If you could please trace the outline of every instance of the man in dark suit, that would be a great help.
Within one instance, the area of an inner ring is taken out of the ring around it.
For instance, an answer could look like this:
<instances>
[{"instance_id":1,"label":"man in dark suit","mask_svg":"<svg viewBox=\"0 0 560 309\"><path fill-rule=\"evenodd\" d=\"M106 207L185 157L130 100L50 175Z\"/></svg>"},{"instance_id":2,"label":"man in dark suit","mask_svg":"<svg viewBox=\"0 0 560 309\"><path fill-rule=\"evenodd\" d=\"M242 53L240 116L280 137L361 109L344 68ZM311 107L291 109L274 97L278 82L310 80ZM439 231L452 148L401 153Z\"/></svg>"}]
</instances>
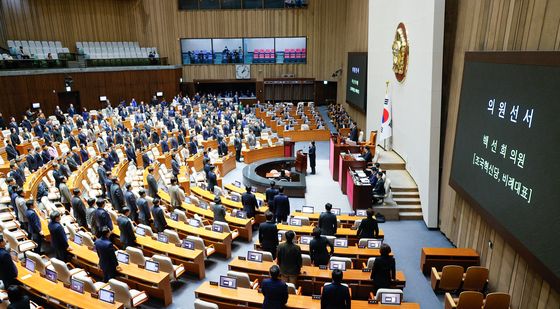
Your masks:
<instances>
[{"instance_id":1,"label":"man in dark suit","mask_svg":"<svg viewBox=\"0 0 560 309\"><path fill-rule=\"evenodd\" d=\"M207 186L209 191L213 193L214 191L214 187L217 186L217 176L215 172L214 173L215 168L216 167L212 165L211 164L209 173L207 175Z\"/></svg>"},{"instance_id":2,"label":"man in dark suit","mask_svg":"<svg viewBox=\"0 0 560 309\"><path fill-rule=\"evenodd\" d=\"M228 147L223 138L220 138L220 140L218 146L218 152L219 156L224 156L228 154Z\"/></svg>"},{"instance_id":3,"label":"man in dark suit","mask_svg":"<svg viewBox=\"0 0 560 309\"><path fill-rule=\"evenodd\" d=\"M287 220L287 218L290 212L290 205L288 197L282 192L284 191L283 187L279 187L278 191L280 192L274 198L274 205L276 213L275 212L276 217L276 221L279 223L288 221Z\"/></svg>"},{"instance_id":4,"label":"man in dark suit","mask_svg":"<svg viewBox=\"0 0 560 309\"><path fill-rule=\"evenodd\" d=\"M8 287L12 285L17 284L17 279L18 271L16 266L13 261L9 251L6 248L6 243L2 235L0 235L0 280L2 280L4 287Z\"/></svg>"},{"instance_id":5,"label":"man in dark suit","mask_svg":"<svg viewBox=\"0 0 560 309\"><path fill-rule=\"evenodd\" d=\"M60 223L61 217L60 213L57 211L53 211L50 215L50 222L48 226L49 231L51 236L51 245L55 252L55 257L60 260L66 262L70 261L69 260L67 252L73 250L69 246L67 237L63 227Z\"/></svg>"},{"instance_id":6,"label":"man in dark suit","mask_svg":"<svg viewBox=\"0 0 560 309\"><path fill-rule=\"evenodd\" d=\"M276 251L279 243L278 238L278 230L276 225L274 221L274 216L272 212L267 211L265 215L266 217L266 222L260 224L259 229L259 242L263 250L271 253L274 260L276 257Z\"/></svg>"},{"instance_id":7,"label":"man in dark suit","mask_svg":"<svg viewBox=\"0 0 560 309\"><path fill-rule=\"evenodd\" d=\"M18 186L23 187L23 186L25 182L25 176L24 176L19 172L17 163L11 162L10 165L10 171L8 174L8 176L13 178L16 182ZM54 177L54 172L53 175Z\"/></svg>"},{"instance_id":8,"label":"man in dark suit","mask_svg":"<svg viewBox=\"0 0 560 309\"><path fill-rule=\"evenodd\" d=\"M167 137L165 137L161 140L160 144L163 155L164 154L168 152L169 152L169 146L167 141Z\"/></svg>"},{"instance_id":9,"label":"man in dark suit","mask_svg":"<svg viewBox=\"0 0 560 309\"><path fill-rule=\"evenodd\" d=\"M135 194L132 191L132 185L128 182L125 186L126 190L125 194L125 198L126 204L130 211L130 213L129 218L135 222L139 221L138 220L138 210L136 198Z\"/></svg>"},{"instance_id":10,"label":"man in dark suit","mask_svg":"<svg viewBox=\"0 0 560 309\"><path fill-rule=\"evenodd\" d=\"M326 205L325 203L325 208L326 212L321 213L320 218L319 216L318 226L321 230L321 234L324 235L334 236L336 234L337 228L337 220L336 215L331 212L332 206L332 204L328 203Z\"/></svg>"},{"instance_id":11,"label":"man in dark suit","mask_svg":"<svg viewBox=\"0 0 560 309\"><path fill-rule=\"evenodd\" d=\"M115 278L119 269L118 265L118 261L116 257L115 251L116 251L114 246L110 239L111 231L105 226L101 232L101 237L95 241L95 247L97 254L99 258L99 266L103 272L104 282L108 282L110 279Z\"/></svg>"},{"instance_id":12,"label":"man in dark suit","mask_svg":"<svg viewBox=\"0 0 560 309\"><path fill-rule=\"evenodd\" d=\"M86 212L86 208L80 196L81 192L78 188L74 188L73 191L73 196L71 200L71 206L73 211L73 215L77 222L79 226L83 227L87 229L88 225L87 226Z\"/></svg>"},{"instance_id":13,"label":"man in dark suit","mask_svg":"<svg viewBox=\"0 0 560 309\"><path fill-rule=\"evenodd\" d=\"M275 215L274 197L279 194L278 189L275 188L275 181L271 181L270 183L270 187L265 191L265 194L267 202L268 207L270 212L274 215Z\"/></svg>"},{"instance_id":14,"label":"man in dark suit","mask_svg":"<svg viewBox=\"0 0 560 309\"><path fill-rule=\"evenodd\" d=\"M148 191L148 195L154 198L158 197L158 183L153 174L154 173L154 169L151 165L148 169L149 175L148 173L147 179Z\"/></svg>"},{"instance_id":15,"label":"man in dark suit","mask_svg":"<svg viewBox=\"0 0 560 309\"><path fill-rule=\"evenodd\" d=\"M121 211L121 210L125 205L125 201L124 194L118 182L118 180L116 176L111 179L112 183L110 190L111 204L117 211Z\"/></svg>"},{"instance_id":16,"label":"man in dark suit","mask_svg":"<svg viewBox=\"0 0 560 309\"><path fill-rule=\"evenodd\" d=\"M128 160L134 163L134 165L137 165L137 162L135 150L132 144L127 144L125 152Z\"/></svg>"},{"instance_id":17,"label":"man in dark suit","mask_svg":"<svg viewBox=\"0 0 560 309\"><path fill-rule=\"evenodd\" d=\"M315 143L313 140L310 145L308 155L309 153L309 158L311 170L311 174L313 175L317 172L315 171L316 161L316 148Z\"/></svg>"},{"instance_id":18,"label":"man in dark suit","mask_svg":"<svg viewBox=\"0 0 560 309\"><path fill-rule=\"evenodd\" d=\"M239 162L240 162L241 153L242 147L242 142L240 137L238 133L236 133L234 141L234 146L236 153L236 161Z\"/></svg>"},{"instance_id":19,"label":"man in dark suit","mask_svg":"<svg viewBox=\"0 0 560 309\"><path fill-rule=\"evenodd\" d=\"M262 293L264 297L263 305L262 309L280 309L285 308L285 304L287 303L289 297L287 284L279 279L280 271L279 267L276 265L274 265L269 268L270 278L264 279L261 284L262 289Z\"/></svg>"},{"instance_id":20,"label":"man in dark suit","mask_svg":"<svg viewBox=\"0 0 560 309\"><path fill-rule=\"evenodd\" d=\"M103 227L108 227L109 230L113 230L113 224L109 214L104 208L105 203L104 199L99 198L96 202L97 208L93 214L92 223L92 231L97 237L101 237L101 232L103 229Z\"/></svg>"},{"instance_id":21,"label":"man in dark suit","mask_svg":"<svg viewBox=\"0 0 560 309\"><path fill-rule=\"evenodd\" d=\"M28 151L28 155L26 157L27 167L28 167L30 172L35 172L38 168L38 163L35 156L36 153L35 152L33 149L29 149Z\"/></svg>"},{"instance_id":22,"label":"man in dark suit","mask_svg":"<svg viewBox=\"0 0 560 309\"><path fill-rule=\"evenodd\" d=\"M179 163L176 158L176 151L174 151L172 157L171 165L172 169L172 173L175 178L177 178L180 173L180 167Z\"/></svg>"},{"instance_id":23,"label":"man in dark suit","mask_svg":"<svg viewBox=\"0 0 560 309\"><path fill-rule=\"evenodd\" d=\"M97 162L98 164L98 168L97 170L99 182L101 186L101 188L104 194L106 194L106 190L105 185L107 176L107 172L103 166L103 159L99 159Z\"/></svg>"},{"instance_id":24,"label":"man in dark suit","mask_svg":"<svg viewBox=\"0 0 560 309\"><path fill-rule=\"evenodd\" d=\"M254 218L255 216L256 208L258 208L258 203L256 198L254 194L252 194L250 186L246 186L246 192L242 194L241 201L243 206L243 210L247 213L247 218Z\"/></svg>"},{"instance_id":25,"label":"man in dark suit","mask_svg":"<svg viewBox=\"0 0 560 309\"><path fill-rule=\"evenodd\" d=\"M164 211L160 206L160 199L158 198L154 198L153 200L153 204L152 213L154 224L155 229L158 233L163 231L167 228L167 224L165 216Z\"/></svg>"},{"instance_id":26,"label":"man in dark suit","mask_svg":"<svg viewBox=\"0 0 560 309\"><path fill-rule=\"evenodd\" d=\"M41 255L41 250L43 238L42 234L41 223L35 209L35 205L34 200L31 199L26 201L27 211L26 209L26 215L28 222L28 231L31 238L37 245L34 252Z\"/></svg>"},{"instance_id":27,"label":"man in dark suit","mask_svg":"<svg viewBox=\"0 0 560 309\"><path fill-rule=\"evenodd\" d=\"M144 189L139 190L139 197L136 203L137 203L138 209L139 210L138 214L139 220L141 223L149 226L150 224L151 218L151 214L149 206L147 201L145 197L146 197L146 193Z\"/></svg>"},{"instance_id":28,"label":"man in dark suit","mask_svg":"<svg viewBox=\"0 0 560 309\"><path fill-rule=\"evenodd\" d=\"M196 154L198 150L197 144L194 140L192 136L190 139L189 146L189 153L191 156Z\"/></svg>"},{"instance_id":29,"label":"man in dark suit","mask_svg":"<svg viewBox=\"0 0 560 309\"><path fill-rule=\"evenodd\" d=\"M357 126L355 122L354 121L351 127L350 135L349 139L355 142L358 142L358 130Z\"/></svg>"},{"instance_id":30,"label":"man in dark suit","mask_svg":"<svg viewBox=\"0 0 560 309\"><path fill-rule=\"evenodd\" d=\"M282 279L287 282L297 284L297 278L301 271L302 263L301 250L299 246L293 242L295 235L296 234L291 230L285 233L286 241L278 245L277 252L277 263L280 268Z\"/></svg>"},{"instance_id":31,"label":"man in dark suit","mask_svg":"<svg viewBox=\"0 0 560 309\"><path fill-rule=\"evenodd\" d=\"M383 177L382 179L383 173L378 171L377 176L377 182L374 187L373 190L373 203L376 204L380 201L382 200L381 196L384 196L386 192L385 191L384 182Z\"/></svg>"},{"instance_id":32,"label":"man in dark suit","mask_svg":"<svg viewBox=\"0 0 560 309\"><path fill-rule=\"evenodd\" d=\"M120 232L120 241L124 249L129 246L136 246L136 239L130 218L129 218L131 210L127 207L124 207L119 215L117 219L117 224L119 228Z\"/></svg>"},{"instance_id":33,"label":"man in dark suit","mask_svg":"<svg viewBox=\"0 0 560 309\"><path fill-rule=\"evenodd\" d=\"M10 140L7 140L7 144L5 149L6 149L8 160L12 160L16 159L19 155L19 152L11 142Z\"/></svg>"},{"instance_id":34,"label":"man in dark suit","mask_svg":"<svg viewBox=\"0 0 560 309\"><path fill-rule=\"evenodd\" d=\"M349 290L348 286L342 285L343 272L339 269L335 269L332 273L332 283L324 286L321 298L321 309L351 309L351 299Z\"/></svg>"},{"instance_id":35,"label":"man in dark suit","mask_svg":"<svg viewBox=\"0 0 560 309\"><path fill-rule=\"evenodd\" d=\"M144 152L142 155L143 167L144 169L148 168L148 167L152 162L147 152Z\"/></svg>"},{"instance_id":36,"label":"man in dark suit","mask_svg":"<svg viewBox=\"0 0 560 309\"><path fill-rule=\"evenodd\" d=\"M365 152L362 156L364 160L368 164L372 162L373 157L369 146L365 146Z\"/></svg>"}]
</instances>

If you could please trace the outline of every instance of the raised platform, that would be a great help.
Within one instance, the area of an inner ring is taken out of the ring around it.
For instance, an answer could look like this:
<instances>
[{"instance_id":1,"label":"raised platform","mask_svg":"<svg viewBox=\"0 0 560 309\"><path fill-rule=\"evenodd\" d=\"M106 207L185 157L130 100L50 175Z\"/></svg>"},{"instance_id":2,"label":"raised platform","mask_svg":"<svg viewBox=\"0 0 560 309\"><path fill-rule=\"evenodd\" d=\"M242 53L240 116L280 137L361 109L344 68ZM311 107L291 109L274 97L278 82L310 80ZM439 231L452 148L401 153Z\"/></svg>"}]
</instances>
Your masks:
<instances>
[{"instance_id":1,"label":"raised platform","mask_svg":"<svg viewBox=\"0 0 560 309\"><path fill-rule=\"evenodd\" d=\"M285 194L291 197L305 197L306 185L305 174L297 173L294 168L296 157L282 157L280 158L275 158L260 160L250 164L243 168L243 183L247 186L255 186L259 192L265 191L270 185L271 179L264 177L270 170L275 169L279 171L283 169L289 170L294 181L276 181L277 187L282 185Z\"/></svg>"}]
</instances>

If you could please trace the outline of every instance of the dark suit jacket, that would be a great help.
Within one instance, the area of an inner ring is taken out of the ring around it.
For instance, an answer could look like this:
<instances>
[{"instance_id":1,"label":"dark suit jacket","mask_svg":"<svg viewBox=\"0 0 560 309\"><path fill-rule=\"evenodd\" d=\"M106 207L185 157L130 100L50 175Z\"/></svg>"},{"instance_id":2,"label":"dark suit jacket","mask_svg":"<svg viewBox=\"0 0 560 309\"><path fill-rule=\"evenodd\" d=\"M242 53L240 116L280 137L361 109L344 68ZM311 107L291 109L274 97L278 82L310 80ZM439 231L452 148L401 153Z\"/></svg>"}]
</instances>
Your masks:
<instances>
[{"instance_id":1,"label":"dark suit jacket","mask_svg":"<svg viewBox=\"0 0 560 309\"><path fill-rule=\"evenodd\" d=\"M12 160L16 158L19 154L19 153L15 148L14 146L8 144L5 149L6 149L8 160Z\"/></svg>"},{"instance_id":2,"label":"dark suit jacket","mask_svg":"<svg viewBox=\"0 0 560 309\"><path fill-rule=\"evenodd\" d=\"M99 265L101 269L105 272L108 270L116 271L116 267L118 266L118 261L115 253L115 249L111 241L103 237L96 240L95 243L96 252L99 257Z\"/></svg>"},{"instance_id":3,"label":"dark suit jacket","mask_svg":"<svg viewBox=\"0 0 560 309\"><path fill-rule=\"evenodd\" d=\"M371 219L367 218L362 220L359 227L357 232L357 236L361 239L362 238L377 238L379 233L379 231L378 224L376 220L372 218Z\"/></svg>"},{"instance_id":4,"label":"dark suit jacket","mask_svg":"<svg viewBox=\"0 0 560 309\"><path fill-rule=\"evenodd\" d=\"M355 142L359 141L358 140L358 131L357 127L355 127L351 129L350 136L350 140L354 141Z\"/></svg>"},{"instance_id":5,"label":"dark suit jacket","mask_svg":"<svg viewBox=\"0 0 560 309\"><path fill-rule=\"evenodd\" d=\"M336 234L337 228L337 220L336 215L331 212L322 212L319 218L318 225L318 226L321 230L321 234L324 235L334 236Z\"/></svg>"},{"instance_id":6,"label":"dark suit jacket","mask_svg":"<svg viewBox=\"0 0 560 309\"><path fill-rule=\"evenodd\" d=\"M285 216L289 215L290 211L290 206L288 197L285 194L281 193L274 197L274 205L276 213L276 216Z\"/></svg>"},{"instance_id":7,"label":"dark suit jacket","mask_svg":"<svg viewBox=\"0 0 560 309\"><path fill-rule=\"evenodd\" d=\"M74 196L73 196L71 200L71 204L73 211L74 216L79 226L85 227L87 228L86 212L86 208L83 202L80 197Z\"/></svg>"},{"instance_id":8,"label":"dark suit jacket","mask_svg":"<svg viewBox=\"0 0 560 309\"><path fill-rule=\"evenodd\" d=\"M311 241L309 246L310 250L310 256L312 261L315 266L323 265L327 265L329 261L330 257L329 251L327 250L327 246L330 246L330 253L334 252L334 246L328 241L326 237L322 236L318 238L314 237Z\"/></svg>"},{"instance_id":9,"label":"dark suit jacket","mask_svg":"<svg viewBox=\"0 0 560 309\"><path fill-rule=\"evenodd\" d=\"M280 309L284 308L288 300L288 289L287 284L280 280L279 279L275 280L271 278L268 278L263 280L261 284L262 288L262 293L264 297L263 305L262 309Z\"/></svg>"},{"instance_id":10,"label":"dark suit jacket","mask_svg":"<svg viewBox=\"0 0 560 309\"><path fill-rule=\"evenodd\" d=\"M207 179L208 189L210 192L214 192L214 186L218 185L217 184L217 177L215 173L213 172L209 172L207 176Z\"/></svg>"},{"instance_id":11,"label":"dark suit jacket","mask_svg":"<svg viewBox=\"0 0 560 309\"><path fill-rule=\"evenodd\" d=\"M396 278L395 261L394 257L388 256L382 256L375 259L373 267L370 278L372 279L376 288L391 288L391 280L394 280Z\"/></svg>"},{"instance_id":12,"label":"dark suit jacket","mask_svg":"<svg viewBox=\"0 0 560 309\"><path fill-rule=\"evenodd\" d=\"M275 223L270 221L267 221L259 225L259 241L263 249L276 250L278 243L278 231L277 227Z\"/></svg>"},{"instance_id":13,"label":"dark suit jacket","mask_svg":"<svg viewBox=\"0 0 560 309\"><path fill-rule=\"evenodd\" d=\"M256 208L258 207L258 203L256 198L254 194L247 192L246 192L242 194L241 201L243 206L243 210L247 213L247 218L251 218L255 216Z\"/></svg>"},{"instance_id":14,"label":"dark suit jacket","mask_svg":"<svg viewBox=\"0 0 560 309\"><path fill-rule=\"evenodd\" d=\"M275 213L274 198L274 197L279 194L278 189L274 188L268 188L265 192L265 194L269 209L272 213Z\"/></svg>"},{"instance_id":15,"label":"dark suit jacket","mask_svg":"<svg viewBox=\"0 0 560 309\"><path fill-rule=\"evenodd\" d=\"M61 250L59 251L65 250L67 249L69 245L68 244L67 237L63 227L60 223L51 221L48 226L51 236L51 244L55 249L56 250Z\"/></svg>"},{"instance_id":16,"label":"dark suit jacket","mask_svg":"<svg viewBox=\"0 0 560 309\"><path fill-rule=\"evenodd\" d=\"M363 155L363 159L368 163L371 163L372 159L372 155L371 152L367 152Z\"/></svg>"},{"instance_id":17,"label":"dark suit jacket","mask_svg":"<svg viewBox=\"0 0 560 309\"><path fill-rule=\"evenodd\" d=\"M154 222L154 226L157 232L163 232L167 227L166 219L162 208L158 206L156 208L155 204L152 210L152 214Z\"/></svg>"},{"instance_id":18,"label":"dark suit jacket","mask_svg":"<svg viewBox=\"0 0 560 309\"><path fill-rule=\"evenodd\" d=\"M125 194L125 198L127 207L130 209L131 213L131 217L134 217L137 211L138 210L136 197L132 191L126 191Z\"/></svg>"},{"instance_id":19,"label":"dark suit jacket","mask_svg":"<svg viewBox=\"0 0 560 309\"><path fill-rule=\"evenodd\" d=\"M98 231L100 232L104 226L106 226L111 230L113 230L113 224L111 218L109 214L105 209L101 208L97 208L94 213L94 217L95 221L97 224Z\"/></svg>"},{"instance_id":20,"label":"dark suit jacket","mask_svg":"<svg viewBox=\"0 0 560 309\"><path fill-rule=\"evenodd\" d=\"M180 167L178 162L174 159L173 159L171 163L172 167L172 172L174 176L175 176L179 175L180 171Z\"/></svg>"},{"instance_id":21,"label":"dark suit jacket","mask_svg":"<svg viewBox=\"0 0 560 309\"><path fill-rule=\"evenodd\" d=\"M0 249L0 280L4 281L4 282L8 281L8 282L13 280L17 277L18 271L13 261L9 252L5 249Z\"/></svg>"},{"instance_id":22,"label":"dark suit jacket","mask_svg":"<svg viewBox=\"0 0 560 309\"><path fill-rule=\"evenodd\" d=\"M147 221L151 219L151 215L147 200L144 198L139 198L136 203L138 207L139 211L139 219Z\"/></svg>"},{"instance_id":23,"label":"dark suit jacket","mask_svg":"<svg viewBox=\"0 0 560 309\"><path fill-rule=\"evenodd\" d=\"M169 152L169 146L167 142L168 141L162 140L161 139L160 146L161 144L162 153L166 153Z\"/></svg>"},{"instance_id":24,"label":"dark suit jacket","mask_svg":"<svg viewBox=\"0 0 560 309\"><path fill-rule=\"evenodd\" d=\"M323 287L323 292L321 298L321 309L340 309L351 308L351 300L349 290L349 288L341 284L337 283L332 283Z\"/></svg>"},{"instance_id":25,"label":"dark suit jacket","mask_svg":"<svg viewBox=\"0 0 560 309\"><path fill-rule=\"evenodd\" d=\"M158 185L157 181L154 176L150 174L150 175L147 176L148 190L148 195L154 198L157 197L158 191Z\"/></svg>"},{"instance_id":26,"label":"dark suit jacket","mask_svg":"<svg viewBox=\"0 0 560 309\"><path fill-rule=\"evenodd\" d=\"M278 246L277 251L277 258L278 264L280 268L281 274L288 275L299 275L302 265L301 248L297 245L292 243L284 242Z\"/></svg>"},{"instance_id":27,"label":"dark suit jacket","mask_svg":"<svg viewBox=\"0 0 560 309\"><path fill-rule=\"evenodd\" d=\"M21 299L15 302L11 302L7 309L29 309L30 307L30 300L28 296L27 295L23 295Z\"/></svg>"},{"instance_id":28,"label":"dark suit jacket","mask_svg":"<svg viewBox=\"0 0 560 309\"><path fill-rule=\"evenodd\" d=\"M151 163L151 161L147 153L145 153L142 155L143 167L145 170Z\"/></svg>"},{"instance_id":29,"label":"dark suit jacket","mask_svg":"<svg viewBox=\"0 0 560 309\"><path fill-rule=\"evenodd\" d=\"M29 170L32 172L36 171L38 167L38 164L35 156L28 155L27 154L26 159L28 166Z\"/></svg>"},{"instance_id":30,"label":"dark suit jacket","mask_svg":"<svg viewBox=\"0 0 560 309\"><path fill-rule=\"evenodd\" d=\"M125 215L119 215L117 219L117 223L120 231L120 240L123 245L123 246L127 247L128 246L133 246L136 242L136 237L134 233L132 225L129 218L124 216Z\"/></svg>"},{"instance_id":31,"label":"dark suit jacket","mask_svg":"<svg viewBox=\"0 0 560 309\"><path fill-rule=\"evenodd\" d=\"M110 190L111 202L114 208L120 211L125 205L124 193L123 192L119 185L115 183L114 182L111 186Z\"/></svg>"},{"instance_id":32,"label":"dark suit jacket","mask_svg":"<svg viewBox=\"0 0 560 309\"><path fill-rule=\"evenodd\" d=\"M379 179L376 184L373 190L373 194L376 195L385 195L384 181L383 179Z\"/></svg>"}]
</instances>

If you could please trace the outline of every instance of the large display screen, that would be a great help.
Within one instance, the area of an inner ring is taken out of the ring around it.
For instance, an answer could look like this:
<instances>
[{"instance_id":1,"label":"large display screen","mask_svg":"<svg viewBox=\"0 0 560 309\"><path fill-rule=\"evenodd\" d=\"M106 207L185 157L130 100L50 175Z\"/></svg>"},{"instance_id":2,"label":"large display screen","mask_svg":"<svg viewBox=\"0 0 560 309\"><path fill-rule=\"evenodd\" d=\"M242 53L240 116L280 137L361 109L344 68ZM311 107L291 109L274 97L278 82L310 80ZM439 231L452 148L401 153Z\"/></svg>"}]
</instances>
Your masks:
<instances>
[{"instance_id":1,"label":"large display screen","mask_svg":"<svg viewBox=\"0 0 560 309\"><path fill-rule=\"evenodd\" d=\"M366 111L367 99L367 52L350 52L348 55L347 78L346 95L346 100L347 102L363 111Z\"/></svg>"},{"instance_id":2,"label":"large display screen","mask_svg":"<svg viewBox=\"0 0 560 309\"><path fill-rule=\"evenodd\" d=\"M559 282L560 274L560 187L560 105L558 99L560 95L560 52L514 52L510 53L466 53L450 181L450 185L480 210L485 218L527 259L529 264L541 271L548 280Z\"/></svg>"}]
</instances>

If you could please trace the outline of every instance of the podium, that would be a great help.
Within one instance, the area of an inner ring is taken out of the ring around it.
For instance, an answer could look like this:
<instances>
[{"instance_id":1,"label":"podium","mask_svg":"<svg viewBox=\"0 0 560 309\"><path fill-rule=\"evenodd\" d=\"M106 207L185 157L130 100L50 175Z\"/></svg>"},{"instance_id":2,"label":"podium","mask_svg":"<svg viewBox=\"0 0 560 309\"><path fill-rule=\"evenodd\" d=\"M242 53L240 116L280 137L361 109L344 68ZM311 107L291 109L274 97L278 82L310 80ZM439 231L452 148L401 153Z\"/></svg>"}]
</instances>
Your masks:
<instances>
[{"instance_id":1,"label":"podium","mask_svg":"<svg viewBox=\"0 0 560 309\"><path fill-rule=\"evenodd\" d=\"M307 154L302 151L303 150L298 150L296 154L295 166L295 170L300 173L306 173L307 167Z\"/></svg>"}]
</instances>

